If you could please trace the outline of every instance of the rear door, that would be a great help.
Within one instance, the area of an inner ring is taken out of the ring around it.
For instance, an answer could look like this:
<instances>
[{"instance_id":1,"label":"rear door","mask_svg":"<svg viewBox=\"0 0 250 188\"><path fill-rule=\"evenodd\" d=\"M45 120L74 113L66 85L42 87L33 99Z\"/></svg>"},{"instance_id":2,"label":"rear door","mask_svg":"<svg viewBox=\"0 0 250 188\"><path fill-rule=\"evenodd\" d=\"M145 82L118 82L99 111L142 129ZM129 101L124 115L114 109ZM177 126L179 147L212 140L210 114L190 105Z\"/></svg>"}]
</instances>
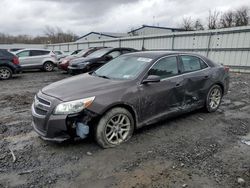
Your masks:
<instances>
[{"instance_id":1,"label":"rear door","mask_svg":"<svg viewBox=\"0 0 250 188\"><path fill-rule=\"evenodd\" d=\"M31 66L32 64L32 60L31 62L32 57L30 55L30 50L26 50L22 51L16 54L19 58L20 65L24 68L27 68Z\"/></svg>"},{"instance_id":2,"label":"rear door","mask_svg":"<svg viewBox=\"0 0 250 188\"><path fill-rule=\"evenodd\" d=\"M50 51L42 50L31 50L30 54L31 58L30 57L30 62L33 67L42 67L43 65L43 60L49 55Z\"/></svg>"},{"instance_id":3,"label":"rear door","mask_svg":"<svg viewBox=\"0 0 250 188\"><path fill-rule=\"evenodd\" d=\"M185 92L185 104L189 107L194 107L198 106L203 105L206 95L211 83L211 75L210 71L211 71L210 67L200 58L196 56L188 55L181 55L179 56L180 60L181 69L183 76L184 80Z\"/></svg>"},{"instance_id":4,"label":"rear door","mask_svg":"<svg viewBox=\"0 0 250 188\"><path fill-rule=\"evenodd\" d=\"M142 84L139 86L140 96L140 121L150 123L157 120L167 115L181 111L181 108L184 103L184 98L183 77L180 73L180 70L178 65L177 56L169 56L162 58L155 63L149 70L147 75L157 75L161 77L161 81L156 83L152 83Z\"/></svg>"}]
</instances>

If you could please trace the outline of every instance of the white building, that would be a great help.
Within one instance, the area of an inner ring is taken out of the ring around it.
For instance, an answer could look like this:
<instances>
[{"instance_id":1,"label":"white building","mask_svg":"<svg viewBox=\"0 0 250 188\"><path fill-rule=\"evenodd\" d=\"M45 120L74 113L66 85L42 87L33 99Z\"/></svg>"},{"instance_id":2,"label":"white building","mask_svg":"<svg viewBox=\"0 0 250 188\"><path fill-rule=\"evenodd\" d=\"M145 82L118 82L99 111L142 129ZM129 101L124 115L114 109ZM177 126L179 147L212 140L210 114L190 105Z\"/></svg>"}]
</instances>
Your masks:
<instances>
[{"instance_id":1,"label":"white building","mask_svg":"<svg viewBox=\"0 0 250 188\"><path fill-rule=\"evenodd\" d=\"M82 42L91 41L100 40L111 39L125 37L129 35L126 33L118 33L102 32L91 32L77 39L75 42Z\"/></svg>"},{"instance_id":2,"label":"white building","mask_svg":"<svg viewBox=\"0 0 250 188\"><path fill-rule=\"evenodd\" d=\"M162 27L156 26L142 25L142 26L129 32L128 31L129 36L138 36L151 35L164 34L174 32L185 31L184 29L176 28Z\"/></svg>"}]
</instances>

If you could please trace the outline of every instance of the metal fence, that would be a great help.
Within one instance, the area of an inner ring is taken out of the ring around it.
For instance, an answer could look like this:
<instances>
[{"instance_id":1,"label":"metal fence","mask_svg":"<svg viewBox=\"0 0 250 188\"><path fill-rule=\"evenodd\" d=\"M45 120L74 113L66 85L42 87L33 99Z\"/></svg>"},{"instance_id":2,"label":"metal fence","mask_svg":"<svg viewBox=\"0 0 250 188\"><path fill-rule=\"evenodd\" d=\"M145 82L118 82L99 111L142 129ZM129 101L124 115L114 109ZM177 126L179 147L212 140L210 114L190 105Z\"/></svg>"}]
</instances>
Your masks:
<instances>
[{"instance_id":1,"label":"metal fence","mask_svg":"<svg viewBox=\"0 0 250 188\"><path fill-rule=\"evenodd\" d=\"M114 39L93 41L77 43L69 43L53 44L47 45L47 48L54 50L72 51L79 49L85 49L91 47L103 46L114 47L129 47L134 48L140 50L144 49L147 50L165 50L186 51L190 51L204 55L216 62L219 63L230 66L234 71L246 72L250 72L250 26L246 26L242 27L239 27L223 29L200 31L178 32L168 34L160 35L154 35L131 37L122 38Z\"/></svg>"},{"instance_id":2,"label":"metal fence","mask_svg":"<svg viewBox=\"0 0 250 188\"><path fill-rule=\"evenodd\" d=\"M46 45L42 44L0 44L0 49L6 49L21 48L38 48L42 49L46 47Z\"/></svg>"}]
</instances>

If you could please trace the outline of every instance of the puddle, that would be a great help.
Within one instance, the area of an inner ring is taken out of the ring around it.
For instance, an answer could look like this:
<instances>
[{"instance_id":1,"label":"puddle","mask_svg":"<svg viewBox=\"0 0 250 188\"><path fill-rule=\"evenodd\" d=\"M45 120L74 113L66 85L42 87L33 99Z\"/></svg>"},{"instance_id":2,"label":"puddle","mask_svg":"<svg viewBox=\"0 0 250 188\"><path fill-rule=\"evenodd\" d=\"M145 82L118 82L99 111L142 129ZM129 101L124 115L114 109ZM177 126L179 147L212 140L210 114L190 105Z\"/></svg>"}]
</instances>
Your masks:
<instances>
[{"instance_id":1,"label":"puddle","mask_svg":"<svg viewBox=\"0 0 250 188\"><path fill-rule=\"evenodd\" d=\"M249 134L243 137L242 138L241 143L245 144L249 146L250 146L250 132Z\"/></svg>"}]
</instances>

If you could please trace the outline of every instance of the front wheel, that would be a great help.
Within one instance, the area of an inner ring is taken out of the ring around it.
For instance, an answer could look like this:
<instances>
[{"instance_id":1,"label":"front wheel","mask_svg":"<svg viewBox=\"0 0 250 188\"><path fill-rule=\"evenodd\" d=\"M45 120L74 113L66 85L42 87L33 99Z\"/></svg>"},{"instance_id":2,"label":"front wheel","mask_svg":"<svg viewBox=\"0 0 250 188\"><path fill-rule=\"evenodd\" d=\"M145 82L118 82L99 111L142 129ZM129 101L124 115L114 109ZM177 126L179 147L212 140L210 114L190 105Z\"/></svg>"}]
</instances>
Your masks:
<instances>
[{"instance_id":1,"label":"front wheel","mask_svg":"<svg viewBox=\"0 0 250 188\"><path fill-rule=\"evenodd\" d=\"M218 85L213 85L210 89L207 95L205 108L206 110L206 111L210 112L214 112L218 109L221 102L222 96L222 88Z\"/></svg>"},{"instance_id":2,"label":"front wheel","mask_svg":"<svg viewBox=\"0 0 250 188\"><path fill-rule=\"evenodd\" d=\"M0 67L0 80L6 80L11 78L13 73L13 72L10 68L3 66L4 67Z\"/></svg>"},{"instance_id":3,"label":"front wheel","mask_svg":"<svg viewBox=\"0 0 250 188\"><path fill-rule=\"evenodd\" d=\"M47 63L44 63L43 68L46 72L50 72L54 70L54 66L55 67L53 63L49 62L45 62Z\"/></svg>"},{"instance_id":4,"label":"front wheel","mask_svg":"<svg viewBox=\"0 0 250 188\"><path fill-rule=\"evenodd\" d=\"M102 117L97 125L95 132L95 138L97 142L101 147L106 148L114 147L130 139L133 133L134 129L134 121L133 117L129 111L123 108L117 107L118 108L114 108L109 111Z\"/></svg>"}]
</instances>

